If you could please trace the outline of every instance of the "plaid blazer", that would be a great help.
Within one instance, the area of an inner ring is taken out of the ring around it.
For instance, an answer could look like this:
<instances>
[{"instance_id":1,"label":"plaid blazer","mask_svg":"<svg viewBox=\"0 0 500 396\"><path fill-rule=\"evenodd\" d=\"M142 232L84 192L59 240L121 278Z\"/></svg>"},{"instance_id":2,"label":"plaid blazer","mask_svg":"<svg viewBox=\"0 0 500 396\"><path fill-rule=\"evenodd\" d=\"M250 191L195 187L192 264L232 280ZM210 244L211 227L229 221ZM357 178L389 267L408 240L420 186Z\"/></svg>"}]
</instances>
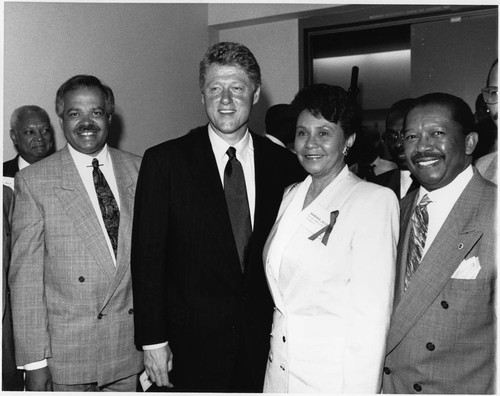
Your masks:
<instances>
[{"instance_id":1,"label":"plaid blazer","mask_svg":"<svg viewBox=\"0 0 500 396\"><path fill-rule=\"evenodd\" d=\"M496 318L494 306L495 302L496 261L496 186L482 178L474 168L474 175L460 196L423 259L406 292L403 293L411 214L416 203L417 191L410 193L401 202L401 235L398 252L394 309L387 342L383 384L383 393L431 393L435 394L452 393L466 394L495 392L495 380ZM479 261L481 268L475 279L458 279L451 277L462 262L466 259Z\"/></svg>"},{"instance_id":2,"label":"plaid blazer","mask_svg":"<svg viewBox=\"0 0 500 396\"><path fill-rule=\"evenodd\" d=\"M17 173L15 183L16 202L13 217L11 269L9 279L11 287L17 365L23 365L47 358L53 381L62 384L77 384L94 382L103 385L139 372L143 366L142 352L137 351L134 345L132 294L130 267L130 249L134 193L141 157L109 148L121 203L117 261L115 267L96 214L67 147Z\"/></svg>"}]
</instances>

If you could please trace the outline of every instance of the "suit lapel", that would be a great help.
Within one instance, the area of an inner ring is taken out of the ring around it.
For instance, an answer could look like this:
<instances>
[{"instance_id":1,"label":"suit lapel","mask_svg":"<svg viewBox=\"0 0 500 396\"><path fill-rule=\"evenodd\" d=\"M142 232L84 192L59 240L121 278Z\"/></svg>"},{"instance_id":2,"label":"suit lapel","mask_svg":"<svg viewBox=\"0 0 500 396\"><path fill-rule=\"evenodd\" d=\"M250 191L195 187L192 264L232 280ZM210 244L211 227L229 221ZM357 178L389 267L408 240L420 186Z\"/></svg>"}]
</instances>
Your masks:
<instances>
[{"instance_id":1,"label":"suit lapel","mask_svg":"<svg viewBox=\"0 0 500 396\"><path fill-rule=\"evenodd\" d=\"M76 231L85 245L105 274L111 279L115 270L112 259L96 214L90 200L67 146L60 151L60 167L58 171L61 172L61 183L60 188L54 188L54 191L61 203L63 209L73 222Z\"/></svg>"},{"instance_id":2,"label":"suit lapel","mask_svg":"<svg viewBox=\"0 0 500 396\"><path fill-rule=\"evenodd\" d=\"M406 292L402 293L398 304L395 308L389 332L387 350L388 354L395 347L417 322L441 292L463 259L481 237L482 232L478 231L475 222L478 202L484 188L479 176L475 174L460 196L423 259L412 279ZM398 257L398 269L401 273L400 278L404 276L406 264L407 237L405 237L404 247L401 257ZM409 218L411 214L411 210L405 214L407 218L406 225L409 229Z\"/></svg>"},{"instance_id":3,"label":"suit lapel","mask_svg":"<svg viewBox=\"0 0 500 396\"><path fill-rule=\"evenodd\" d=\"M208 135L208 128L205 126L190 132L193 134L190 149L192 159L185 164L192 170L188 173L193 176L193 181L188 183L195 187L192 193L197 194L203 198L203 203L206 208L206 219L202 220L212 228L214 224L218 225L217 230L214 236L220 245L222 251L228 258L221 263L230 263L228 270L231 276L241 276L241 272L238 254L232 230L223 188L216 161Z\"/></svg>"},{"instance_id":4,"label":"suit lapel","mask_svg":"<svg viewBox=\"0 0 500 396\"><path fill-rule=\"evenodd\" d=\"M113 279L108 289L107 296L103 303L104 306L114 293L130 266L130 255L132 227L133 206L135 191L135 179L131 176L138 172L132 168L130 163L119 151L109 148L109 151L120 199L120 218L118 242L116 269Z\"/></svg>"}]
</instances>

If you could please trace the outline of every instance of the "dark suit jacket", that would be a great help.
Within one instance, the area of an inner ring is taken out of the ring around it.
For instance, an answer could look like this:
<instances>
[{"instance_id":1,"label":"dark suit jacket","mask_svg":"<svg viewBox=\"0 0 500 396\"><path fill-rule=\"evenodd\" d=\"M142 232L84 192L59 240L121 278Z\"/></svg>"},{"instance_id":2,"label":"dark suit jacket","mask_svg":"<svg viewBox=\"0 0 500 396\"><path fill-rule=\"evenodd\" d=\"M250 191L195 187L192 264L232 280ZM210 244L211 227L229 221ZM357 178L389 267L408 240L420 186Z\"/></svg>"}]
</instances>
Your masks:
<instances>
[{"instance_id":1,"label":"dark suit jacket","mask_svg":"<svg viewBox=\"0 0 500 396\"><path fill-rule=\"evenodd\" d=\"M132 264L135 316L135 338L137 346L153 344L168 340L174 355L172 381L176 389L211 390L229 390L234 370L247 368L245 389L261 391L269 346L269 338L273 304L265 278L262 260L262 249L274 221L286 186L305 177L305 173L292 153L262 137L252 133L254 148L256 201L253 233L251 238L245 274L241 272L222 185L208 135L207 126L202 126L179 138L146 150L141 166L136 193L133 233Z\"/></svg>"},{"instance_id":2,"label":"dark suit jacket","mask_svg":"<svg viewBox=\"0 0 500 396\"><path fill-rule=\"evenodd\" d=\"M7 277L10 260L10 254L11 232L10 219L12 214L14 199L13 191L9 187L3 186L3 265L2 300L3 304L2 317L2 390L7 391L22 391L24 387L22 371L16 369L14 350L14 343L12 321L12 315L10 303L10 295L7 283Z\"/></svg>"},{"instance_id":3,"label":"dark suit jacket","mask_svg":"<svg viewBox=\"0 0 500 396\"><path fill-rule=\"evenodd\" d=\"M398 199L401 199L400 193L401 187L401 180L400 175L401 173L399 168L393 169L389 171L385 172L374 177L371 181L379 185L387 187L391 189L396 195ZM416 188L418 188L418 183L414 188L413 183L408 190L407 195Z\"/></svg>"},{"instance_id":4,"label":"dark suit jacket","mask_svg":"<svg viewBox=\"0 0 500 396\"><path fill-rule=\"evenodd\" d=\"M19 171L18 162L19 155L18 154L15 158L10 160L3 163L3 176L6 177L15 177L15 174Z\"/></svg>"},{"instance_id":5,"label":"dark suit jacket","mask_svg":"<svg viewBox=\"0 0 500 396\"><path fill-rule=\"evenodd\" d=\"M496 338L495 322L496 240L496 186L482 178L474 168L474 176L460 196L413 276L406 292L403 292L411 215L414 207L417 192L410 193L401 202L401 228L398 252L394 309L387 341L383 386L383 393L431 393L435 394L452 393L466 394L495 392L495 360ZM481 268L475 279L459 279L451 276L465 260L478 260Z\"/></svg>"}]
</instances>

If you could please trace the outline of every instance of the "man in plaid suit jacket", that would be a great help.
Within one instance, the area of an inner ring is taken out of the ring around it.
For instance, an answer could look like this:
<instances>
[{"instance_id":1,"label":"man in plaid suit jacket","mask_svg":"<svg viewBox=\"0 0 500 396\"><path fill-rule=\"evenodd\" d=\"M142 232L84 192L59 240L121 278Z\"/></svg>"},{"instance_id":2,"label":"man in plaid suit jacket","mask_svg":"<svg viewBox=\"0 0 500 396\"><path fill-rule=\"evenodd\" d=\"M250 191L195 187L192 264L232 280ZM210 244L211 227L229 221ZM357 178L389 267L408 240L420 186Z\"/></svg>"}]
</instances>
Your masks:
<instances>
[{"instance_id":1,"label":"man in plaid suit jacket","mask_svg":"<svg viewBox=\"0 0 500 396\"><path fill-rule=\"evenodd\" d=\"M143 367L142 353L134 347L134 337L131 278L130 269L130 247L134 193L141 157L108 147L106 143L109 125L114 109L114 98L111 89L92 76L80 75L70 79L60 87L56 99L56 110L69 145L50 156L18 172L15 181L16 202L13 216L12 245L12 259L9 279L11 288L17 365L26 368L26 389L32 390L79 391L91 390L136 391L137 376ZM102 166L102 171L118 204L120 213L116 258L103 221L92 176L94 157Z\"/></svg>"},{"instance_id":2,"label":"man in plaid suit jacket","mask_svg":"<svg viewBox=\"0 0 500 396\"><path fill-rule=\"evenodd\" d=\"M386 346L386 359L383 378L383 393L480 394L495 393L496 316L495 311L496 267L496 186L482 178L479 173L471 164L473 152L477 143L477 134L474 130L474 116L466 103L457 97L442 93L434 93L419 97L407 115L404 128L404 146L409 169L417 178L422 187L407 195L401 202L401 228L398 250L394 309ZM407 268L408 256L412 257L410 243L412 223L419 223L411 219L415 206L426 197L431 201L427 206L428 220L424 249L420 263L414 272Z\"/></svg>"}]
</instances>

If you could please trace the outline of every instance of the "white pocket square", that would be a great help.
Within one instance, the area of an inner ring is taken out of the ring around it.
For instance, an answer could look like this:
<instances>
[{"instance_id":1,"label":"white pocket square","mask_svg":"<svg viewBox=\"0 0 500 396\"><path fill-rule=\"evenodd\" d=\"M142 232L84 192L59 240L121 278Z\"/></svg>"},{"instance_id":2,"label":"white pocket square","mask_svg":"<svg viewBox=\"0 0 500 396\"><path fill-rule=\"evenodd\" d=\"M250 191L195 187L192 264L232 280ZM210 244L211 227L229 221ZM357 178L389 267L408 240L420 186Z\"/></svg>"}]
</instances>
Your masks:
<instances>
[{"instance_id":1,"label":"white pocket square","mask_svg":"<svg viewBox=\"0 0 500 396\"><path fill-rule=\"evenodd\" d=\"M474 256L467 259L463 260L457 269L450 278L456 279L475 280L481 268L478 257Z\"/></svg>"}]
</instances>

